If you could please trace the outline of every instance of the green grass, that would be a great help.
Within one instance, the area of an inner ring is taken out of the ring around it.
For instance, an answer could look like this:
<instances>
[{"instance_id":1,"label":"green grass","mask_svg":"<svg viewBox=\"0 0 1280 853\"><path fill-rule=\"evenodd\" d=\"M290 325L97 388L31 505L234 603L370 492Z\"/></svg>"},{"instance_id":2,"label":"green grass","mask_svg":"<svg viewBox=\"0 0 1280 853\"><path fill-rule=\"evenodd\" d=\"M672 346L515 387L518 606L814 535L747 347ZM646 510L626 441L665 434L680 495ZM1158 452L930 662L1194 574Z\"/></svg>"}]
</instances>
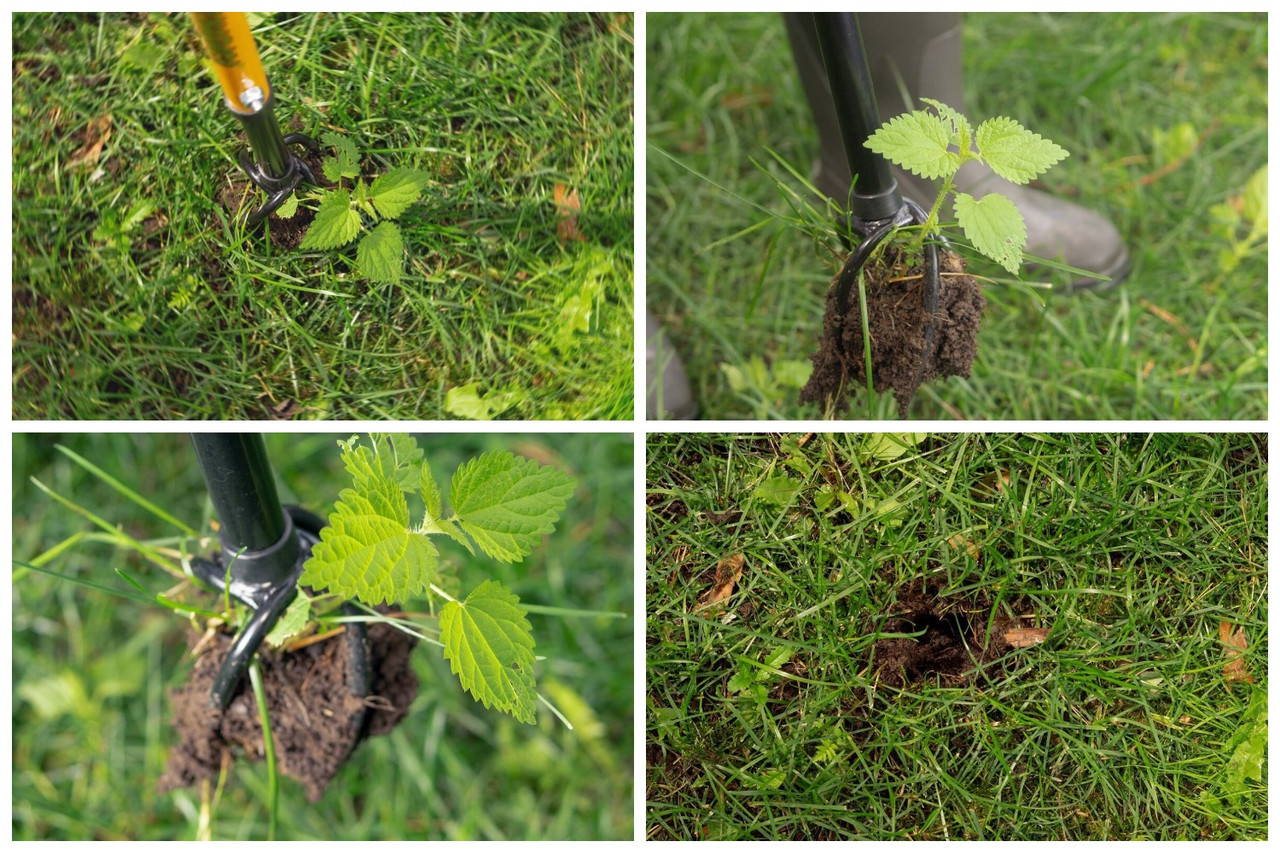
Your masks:
<instances>
[{"instance_id":1,"label":"green grass","mask_svg":"<svg viewBox=\"0 0 1280 853\"><path fill-rule=\"evenodd\" d=\"M868 457L862 435L744 436L670 435L649 438L647 489L647 834L650 839L1220 839L1267 838L1267 789L1253 781L1231 786L1226 769L1239 735L1253 733L1250 701L1266 702L1268 649L1266 437L1250 435L934 435L893 461ZM898 691L869 662L871 648L909 586L928 583L954 612L1028 613L1050 632L1044 644L1007 653L990 676L965 687L927 677ZM743 554L746 567L723 611L698 609L720 559ZM1243 662L1257 684L1226 680L1219 631L1222 621L1243 629L1249 646ZM846 492L850 504L816 508L836 492ZM792 656L781 669L764 665L779 650ZM739 673L765 687L757 701Z\"/></svg>"},{"instance_id":2,"label":"green grass","mask_svg":"<svg viewBox=\"0 0 1280 853\"><path fill-rule=\"evenodd\" d=\"M366 175L404 164L431 175L424 197L399 219L410 257L400 285L374 285L353 274L355 247L328 253L276 249L262 233L249 233L218 197L241 177L234 159L244 140L202 58L204 53L186 14L19 14L14 17L13 149L14 411L19 418L281 418L421 419L447 417L447 392L476 383L501 418L626 419L632 415L633 45L630 15L528 14L279 14L258 18L255 34L286 131L351 133L365 156ZM580 241L558 237L557 184L578 192ZM101 135L102 118L110 116L110 135L93 162L75 163Z\"/></svg>"},{"instance_id":3,"label":"green grass","mask_svg":"<svg viewBox=\"0 0 1280 853\"><path fill-rule=\"evenodd\" d=\"M462 691L436 647L420 646L412 658L423 686L405 721L390 735L363 743L315 806L306 802L300 784L280 778L280 839L631 839L633 830L633 618L529 616L537 643L539 688L577 723L570 733L541 707L536 728L487 710ZM189 667L185 621L169 612L19 568L13 583L13 836L20 839L194 839L200 834L201 800L197 790L158 795L155 787L175 737L169 725L167 690L181 683ZM499 446L563 467L580 482L555 532L522 563L506 567L484 558L469 566L464 550L444 544L441 556L456 567L464 590L491 576L507 585L529 604L632 614L632 438L612 435L478 436L419 436L437 476L447 476L463 459ZM60 441L189 525L208 532L203 485L189 439L175 435L19 436L14 439L14 556L27 562L71 536L94 530L88 521L43 495L26 479L31 476L134 537L175 549L177 528L160 522L52 449ZM284 500L327 513L345 481L334 436L272 435L267 443ZM214 839L264 839L268 831L268 776L262 763L237 762L208 827ZM112 569L121 569L156 592L176 583L129 548L96 539L82 539L48 560L50 570L128 590Z\"/></svg>"},{"instance_id":4,"label":"green grass","mask_svg":"<svg viewBox=\"0 0 1280 853\"><path fill-rule=\"evenodd\" d=\"M1231 268L1222 256L1233 247L1211 208L1239 197L1253 173L1267 163L1267 21L1265 15L1209 14L968 14L964 25L966 105L973 120L1007 114L1073 152L1046 175L1047 187L1115 220L1133 256L1133 271L1122 290L1074 296L1017 286L993 264L972 267L996 280L985 287L988 303L971 380L951 379L922 389L912 416L932 418L1231 419L1266 417L1266 241ZM821 416L817 405L799 406L795 363L803 375L820 333L827 285L841 264L829 227L821 242L790 208L787 192L809 197L802 183L817 155L816 135L777 15L651 15L647 17L648 129L648 302L683 355L704 418L792 418ZM854 392L853 417L894 417L893 401ZM1200 144L1186 160L1176 139L1180 133ZM733 387L727 373L747 373Z\"/></svg>"}]
</instances>

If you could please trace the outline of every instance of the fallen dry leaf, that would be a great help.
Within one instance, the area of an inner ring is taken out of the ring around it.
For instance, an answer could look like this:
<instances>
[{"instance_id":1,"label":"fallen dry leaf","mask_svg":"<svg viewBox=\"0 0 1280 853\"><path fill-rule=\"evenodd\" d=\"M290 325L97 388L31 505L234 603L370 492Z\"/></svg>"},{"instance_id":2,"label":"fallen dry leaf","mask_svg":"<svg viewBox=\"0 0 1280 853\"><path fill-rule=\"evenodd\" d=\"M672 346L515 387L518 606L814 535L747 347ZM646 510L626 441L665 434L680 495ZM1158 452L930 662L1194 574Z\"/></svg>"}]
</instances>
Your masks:
<instances>
[{"instance_id":1,"label":"fallen dry leaf","mask_svg":"<svg viewBox=\"0 0 1280 853\"><path fill-rule=\"evenodd\" d=\"M997 494L1006 490L1011 481L1009 472L1005 470L997 470L982 477L971 489L971 497L976 500L981 500L993 497Z\"/></svg>"},{"instance_id":2,"label":"fallen dry leaf","mask_svg":"<svg viewBox=\"0 0 1280 853\"><path fill-rule=\"evenodd\" d=\"M90 120L83 135L85 141L81 147L74 152L67 164L68 167L81 167L87 169L95 166L103 148L110 138L112 130L113 118L111 114L106 114Z\"/></svg>"},{"instance_id":3,"label":"fallen dry leaf","mask_svg":"<svg viewBox=\"0 0 1280 853\"><path fill-rule=\"evenodd\" d=\"M733 593L735 585L742 578L744 563L744 554L735 554L720 561L717 565L715 579L712 587L699 598L697 610L705 609L724 601Z\"/></svg>"},{"instance_id":4,"label":"fallen dry leaf","mask_svg":"<svg viewBox=\"0 0 1280 853\"><path fill-rule=\"evenodd\" d=\"M1044 642L1049 632L1050 628L1013 628L1005 631L1003 635L1006 642L1014 648L1024 648L1039 644Z\"/></svg>"},{"instance_id":5,"label":"fallen dry leaf","mask_svg":"<svg viewBox=\"0 0 1280 853\"><path fill-rule=\"evenodd\" d=\"M1236 681L1244 681L1248 683L1254 683L1254 679L1247 671L1244 658L1244 653L1248 647L1246 636L1242 628L1238 627L1234 629L1230 622L1223 620L1219 626L1219 635L1220 641L1224 647L1224 654L1226 661L1223 670L1225 680L1229 682Z\"/></svg>"},{"instance_id":6,"label":"fallen dry leaf","mask_svg":"<svg viewBox=\"0 0 1280 853\"><path fill-rule=\"evenodd\" d=\"M577 217L581 210L581 203L577 190L568 188L565 184L556 183L553 188L553 199L558 212L557 235L562 242L566 242L574 240L585 240L578 227Z\"/></svg>"},{"instance_id":7,"label":"fallen dry leaf","mask_svg":"<svg viewBox=\"0 0 1280 853\"><path fill-rule=\"evenodd\" d=\"M964 550L970 557L976 561L980 560L981 552L977 543L965 537L963 534L957 533L948 538L947 542L950 547L955 550Z\"/></svg>"}]
</instances>

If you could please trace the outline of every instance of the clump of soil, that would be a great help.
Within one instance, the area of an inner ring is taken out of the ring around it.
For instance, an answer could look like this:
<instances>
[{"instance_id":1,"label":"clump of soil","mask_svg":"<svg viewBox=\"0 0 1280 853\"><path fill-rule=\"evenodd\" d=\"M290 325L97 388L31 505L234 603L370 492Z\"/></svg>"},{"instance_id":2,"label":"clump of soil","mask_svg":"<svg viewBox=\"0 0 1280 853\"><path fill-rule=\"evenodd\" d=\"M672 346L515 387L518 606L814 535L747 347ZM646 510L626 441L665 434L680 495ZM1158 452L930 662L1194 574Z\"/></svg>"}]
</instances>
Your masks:
<instances>
[{"instance_id":1,"label":"clump of soil","mask_svg":"<svg viewBox=\"0 0 1280 853\"><path fill-rule=\"evenodd\" d=\"M279 770L304 785L308 799L315 803L362 737L389 733L404 716L417 692L418 681L409 661L416 639L383 623L367 626L371 671L370 697L353 696L348 686L350 655L344 634L285 653L264 649L258 653ZM224 713L210 706L210 690L233 639L220 633L198 659L185 684L172 691L173 724L180 737L158 786L162 792L217 778L224 763L239 753L253 762L264 758L264 740L255 698L246 678Z\"/></svg>"},{"instance_id":2,"label":"clump of soil","mask_svg":"<svg viewBox=\"0 0 1280 853\"><path fill-rule=\"evenodd\" d=\"M872 646L872 669L877 670L880 684L895 687L938 679L951 687L970 684L979 676L990 677L992 662L1008 653L1013 648L1004 638L1005 631L1019 623L998 614L989 636L990 607L982 603L951 602L937 597L935 592L927 588L903 591L899 598L896 615L885 622L881 634L924 634L914 638L888 638L879 640Z\"/></svg>"},{"instance_id":3,"label":"clump of soil","mask_svg":"<svg viewBox=\"0 0 1280 853\"><path fill-rule=\"evenodd\" d=\"M958 255L941 249L939 301L930 352L925 353L925 331L929 318L924 306L922 259L907 267L898 248L890 247L880 261L864 266L866 278L867 326L871 334L871 363L874 389L878 392L892 390L903 418L919 385L946 376L968 377L977 349L977 336L985 299L975 278L964 273L964 263ZM856 288L850 297L848 311L839 315L835 287L830 288L818 352L811 356L814 371L801 393L801 402L816 402L840 412L846 408L849 388L866 386L863 326Z\"/></svg>"}]
</instances>

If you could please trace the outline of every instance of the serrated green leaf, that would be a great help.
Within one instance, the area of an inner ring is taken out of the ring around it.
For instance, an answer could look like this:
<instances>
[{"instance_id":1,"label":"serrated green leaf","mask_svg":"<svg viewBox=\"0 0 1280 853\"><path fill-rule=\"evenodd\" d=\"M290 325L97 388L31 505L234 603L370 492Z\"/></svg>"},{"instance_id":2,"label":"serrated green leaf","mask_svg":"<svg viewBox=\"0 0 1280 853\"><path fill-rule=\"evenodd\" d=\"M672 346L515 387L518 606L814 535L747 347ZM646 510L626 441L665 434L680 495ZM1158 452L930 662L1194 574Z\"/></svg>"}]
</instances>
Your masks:
<instances>
[{"instance_id":1,"label":"serrated green leaf","mask_svg":"<svg viewBox=\"0 0 1280 853\"><path fill-rule=\"evenodd\" d=\"M326 132L321 135L322 142L335 150L334 158L327 158L321 163L327 179L335 183L342 177L355 178L359 176L359 154L356 144L350 137L331 132Z\"/></svg>"},{"instance_id":2,"label":"serrated green leaf","mask_svg":"<svg viewBox=\"0 0 1280 853\"><path fill-rule=\"evenodd\" d=\"M929 179L951 176L959 169L960 156L948 149L951 133L950 123L937 115L921 110L897 116L881 127L866 140L867 147L913 173Z\"/></svg>"},{"instance_id":3,"label":"serrated green leaf","mask_svg":"<svg viewBox=\"0 0 1280 853\"><path fill-rule=\"evenodd\" d=\"M367 447L351 448L343 457L355 480L355 488L344 489L305 567L300 583L372 605L392 602L423 593L434 580L437 552L427 536L409 531L409 516L405 493L394 473L387 474L386 453L376 453Z\"/></svg>"},{"instance_id":4,"label":"serrated green leaf","mask_svg":"<svg viewBox=\"0 0 1280 853\"><path fill-rule=\"evenodd\" d=\"M394 461L395 476L404 491L411 493L416 492L422 484L421 473L417 466L424 460L424 452L412 436L402 433L397 433L384 436L375 436L375 444L378 438L384 438L389 444L388 448Z\"/></svg>"},{"instance_id":5,"label":"serrated green leaf","mask_svg":"<svg viewBox=\"0 0 1280 853\"><path fill-rule=\"evenodd\" d=\"M921 101L933 107L942 119L951 126L950 141L957 146L962 155L971 148L972 138L972 127L966 117L948 105L937 100L921 97Z\"/></svg>"},{"instance_id":6,"label":"serrated green leaf","mask_svg":"<svg viewBox=\"0 0 1280 853\"><path fill-rule=\"evenodd\" d=\"M732 693L742 692L752 685L755 681L755 668L748 664L744 663L740 663L738 668L734 675L730 678L727 684L727 689Z\"/></svg>"},{"instance_id":7,"label":"serrated green leaf","mask_svg":"<svg viewBox=\"0 0 1280 853\"><path fill-rule=\"evenodd\" d=\"M787 475L775 475L764 480L753 490L752 497L763 502L783 506L789 504L794 498L801 486L800 482Z\"/></svg>"},{"instance_id":8,"label":"serrated green leaf","mask_svg":"<svg viewBox=\"0 0 1280 853\"><path fill-rule=\"evenodd\" d=\"M382 222L362 238L357 249L357 267L361 275L375 282L398 283L402 278L404 249L403 240L399 229L393 222Z\"/></svg>"},{"instance_id":9,"label":"serrated green leaf","mask_svg":"<svg viewBox=\"0 0 1280 853\"><path fill-rule=\"evenodd\" d=\"M405 492L415 492L419 486L417 464L423 458L423 453L411 436L403 434L375 434L370 436L368 445L363 444L357 436L353 436L349 441L338 441L344 466L352 477L357 490L366 491L377 487L370 482L382 478L394 480Z\"/></svg>"},{"instance_id":10,"label":"serrated green leaf","mask_svg":"<svg viewBox=\"0 0 1280 853\"><path fill-rule=\"evenodd\" d=\"M502 451L490 451L462 465L453 475L450 488L450 503L460 525L487 555L504 562L513 562L529 554L543 535L550 532L577 484L574 480L557 469Z\"/></svg>"},{"instance_id":11,"label":"serrated green leaf","mask_svg":"<svg viewBox=\"0 0 1280 853\"><path fill-rule=\"evenodd\" d=\"M1237 806L1240 798L1251 791L1246 782L1264 783L1262 770L1266 755L1268 735L1268 702L1266 690L1255 688L1237 729L1222 751L1231 750L1231 754L1216 780L1217 784L1201 793L1200 800L1215 814L1221 814L1226 806Z\"/></svg>"},{"instance_id":12,"label":"serrated green leaf","mask_svg":"<svg viewBox=\"0 0 1280 853\"><path fill-rule=\"evenodd\" d=\"M344 190L336 190L323 196L313 222L300 244L300 248L305 249L327 250L343 246L351 242L360 231L361 222L359 214L350 207L350 194Z\"/></svg>"},{"instance_id":13,"label":"serrated green leaf","mask_svg":"<svg viewBox=\"0 0 1280 853\"><path fill-rule=\"evenodd\" d=\"M394 219L418 199L427 182L427 173L408 167L399 167L384 174L375 179L369 189L370 197L381 216L387 219Z\"/></svg>"},{"instance_id":14,"label":"serrated green leaf","mask_svg":"<svg viewBox=\"0 0 1280 853\"><path fill-rule=\"evenodd\" d=\"M999 264L1012 274L1016 275L1022 262L1022 254L1027 238L1025 222L1013 202L997 194L990 194L978 200L965 193L956 193L955 212L959 223L966 236L979 251Z\"/></svg>"},{"instance_id":15,"label":"serrated green leaf","mask_svg":"<svg viewBox=\"0 0 1280 853\"><path fill-rule=\"evenodd\" d=\"M296 194L291 194L287 200L275 211L275 216L286 219L292 218L296 213L298 209L299 201Z\"/></svg>"},{"instance_id":16,"label":"serrated green leaf","mask_svg":"<svg viewBox=\"0 0 1280 853\"><path fill-rule=\"evenodd\" d=\"M326 179L331 183L338 183L342 176L341 166L335 158L331 157L325 157L321 163L321 169Z\"/></svg>"},{"instance_id":17,"label":"serrated green leaf","mask_svg":"<svg viewBox=\"0 0 1280 853\"><path fill-rule=\"evenodd\" d=\"M1014 120L1004 117L996 117L983 122L977 129L976 140L979 154L995 173L1018 185L1028 183L1056 163L1070 155L1067 151L1049 140L1028 130Z\"/></svg>"},{"instance_id":18,"label":"serrated green leaf","mask_svg":"<svg viewBox=\"0 0 1280 853\"><path fill-rule=\"evenodd\" d=\"M536 689L533 676L534 644L526 612L515 595L494 580L481 583L463 602L450 601L442 609L439 622L445 658L464 689L487 708L494 708L528 724L535 724Z\"/></svg>"},{"instance_id":19,"label":"serrated green leaf","mask_svg":"<svg viewBox=\"0 0 1280 853\"><path fill-rule=\"evenodd\" d=\"M435 478L430 469L429 462L423 458L421 463L420 476L421 493L426 507L427 517L431 520L438 520L442 517L443 507L442 493Z\"/></svg>"},{"instance_id":20,"label":"serrated green leaf","mask_svg":"<svg viewBox=\"0 0 1280 853\"><path fill-rule=\"evenodd\" d=\"M291 604L287 607L265 639L267 643L273 647L278 648L303 631L310 619L311 612L309 599L304 595L299 593Z\"/></svg>"}]
</instances>

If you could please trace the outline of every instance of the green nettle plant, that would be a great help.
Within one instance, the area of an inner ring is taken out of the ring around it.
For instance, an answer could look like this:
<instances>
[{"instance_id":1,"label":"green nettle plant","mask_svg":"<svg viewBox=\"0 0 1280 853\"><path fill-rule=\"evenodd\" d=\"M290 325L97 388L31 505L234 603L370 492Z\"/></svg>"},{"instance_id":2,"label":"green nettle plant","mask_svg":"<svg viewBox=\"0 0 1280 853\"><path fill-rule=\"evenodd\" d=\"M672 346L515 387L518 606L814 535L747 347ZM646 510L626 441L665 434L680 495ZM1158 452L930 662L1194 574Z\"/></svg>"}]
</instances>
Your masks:
<instances>
[{"instance_id":1,"label":"green nettle plant","mask_svg":"<svg viewBox=\"0 0 1280 853\"><path fill-rule=\"evenodd\" d=\"M302 198L316 203L315 216L300 245L301 249L330 250L346 246L363 233L358 245L355 268L360 275L375 282L398 283L402 278L405 248L401 231L394 221L412 204L417 201L427 182L427 173L408 167L397 167L379 176L367 184L361 175L359 153L355 143L348 137L326 131L320 138L335 154L322 160L322 170L326 178L338 187L309 192ZM299 206L299 197L296 193L276 211L276 215L288 219L295 215ZM349 190L344 184L345 180L354 182Z\"/></svg>"},{"instance_id":2,"label":"green nettle plant","mask_svg":"<svg viewBox=\"0 0 1280 853\"><path fill-rule=\"evenodd\" d=\"M961 166L970 161L982 161L1000 176L1016 184L1026 184L1069 155L1066 150L1006 117L987 119L974 131L965 117L947 105L931 99L921 99L935 111L918 110L895 117L881 127L866 142L867 147L914 174L930 180L942 179L943 185L922 229L922 238L940 234L938 218L943 203L950 194L955 194L954 213L965 236L977 250L1016 276L1027 237L1024 219L1012 201L994 192L978 200L966 193L955 192L954 178Z\"/></svg>"},{"instance_id":3,"label":"green nettle plant","mask_svg":"<svg viewBox=\"0 0 1280 853\"><path fill-rule=\"evenodd\" d=\"M461 465L449 482L450 513L445 514L443 495L422 450L410 436L373 434L366 445L356 437L339 443L343 462L352 479L351 488L343 489L299 582L303 587L373 606L425 595L445 601L438 618L443 654L466 691L483 704L533 725L537 695L533 678L534 642L525 609L516 595L495 580L484 580L461 601L442 587L448 585L433 537L445 536L475 556L477 549L498 562L511 563L524 559L554 526L575 488L575 480L555 469L504 451L490 451ZM301 592L268 639L281 644L306 628L314 600ZM407 496L416 493L426 507L420 522L412 523Z\"/></svg>"}]
</instances>

